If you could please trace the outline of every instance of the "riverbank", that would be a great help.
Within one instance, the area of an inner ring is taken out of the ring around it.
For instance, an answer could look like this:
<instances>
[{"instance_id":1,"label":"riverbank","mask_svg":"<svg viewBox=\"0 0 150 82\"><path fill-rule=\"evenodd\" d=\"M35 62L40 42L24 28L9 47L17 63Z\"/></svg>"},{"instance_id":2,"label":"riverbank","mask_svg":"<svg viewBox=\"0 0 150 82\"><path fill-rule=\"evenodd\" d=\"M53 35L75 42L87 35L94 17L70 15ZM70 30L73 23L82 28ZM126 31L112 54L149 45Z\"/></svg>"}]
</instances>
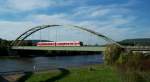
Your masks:
<instances>
[{"instance_id":1,"label":"riverbank","mask_svg":"<svg viewBox=\"0 0 150 82\"><path fill-rule=\"evenodd\" d=\"M21 58L19 56L0 56L0 59L14 59Z\"/></svg>"},{"instance_id":2,"label":"riverbank","mask_svg":"<svg viewBox=\"0 0 150 82\"><path fill-rule=\"evenodd\" d=\"M77 68L78 67L74 68L58 68L57 70L53 70L40 72L33 73L29 72L24 75L23 77L18 80L18 82L57 82L55 81L60 82L120 82L120 80L119 76L115 70L115 69L112 68L107 66L101 65L88 65L90 66L85 66Z\"/></svg>"},{"instance_id":3,"label":"riverbank","mask_svg":"<svg viewBox=\"0 0 150 82\"><path fill-rule=\"evenodd\" d=\"M77 67L65 68L61 68L50 70L41 71L25 72L22 74L9 75L4 77L1 80L0 78L0 82L33 82L149 82L150 80L150 76L149 78L150 71L144 72L136 72L136 74L133 72L132 71L128 72L123 72L125 73L119 72L120 71L115 68L110 66L107 66L103 64L94 64L96 65L92 65ZM129 79L133 79L134 81L129 80ZM139 74L143 76L138 76ZM136 80L134 79L138 79L138 81Z\"/></svg>"}]
</instances>

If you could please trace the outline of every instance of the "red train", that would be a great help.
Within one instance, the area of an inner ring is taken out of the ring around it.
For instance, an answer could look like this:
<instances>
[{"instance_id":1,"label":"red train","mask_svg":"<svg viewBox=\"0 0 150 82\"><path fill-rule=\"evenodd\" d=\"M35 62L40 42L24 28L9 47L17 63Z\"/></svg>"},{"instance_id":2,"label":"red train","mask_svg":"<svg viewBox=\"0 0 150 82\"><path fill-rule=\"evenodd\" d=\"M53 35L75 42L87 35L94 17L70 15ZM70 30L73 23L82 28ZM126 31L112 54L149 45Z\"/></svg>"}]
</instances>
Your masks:
<instances>
[{"instance_id":1,"label":"red train","mask_svg":"<svg viewBox=\"0 0 150 82\"><path fill-rule=\"evenodd\" d=\"M61 42L38 42L36 46L82 46L84 44L82 42L78 41L63 41Z\"/></svg>"}]
</instances>

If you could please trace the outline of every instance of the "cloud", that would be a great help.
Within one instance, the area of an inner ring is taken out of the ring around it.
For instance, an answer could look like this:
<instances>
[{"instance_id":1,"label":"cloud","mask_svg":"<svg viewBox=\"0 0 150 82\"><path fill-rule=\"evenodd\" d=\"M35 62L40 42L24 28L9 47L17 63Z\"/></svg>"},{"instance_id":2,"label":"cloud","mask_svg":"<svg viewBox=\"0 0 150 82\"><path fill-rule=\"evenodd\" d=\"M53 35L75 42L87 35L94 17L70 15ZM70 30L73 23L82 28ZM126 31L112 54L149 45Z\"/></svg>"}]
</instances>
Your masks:
<instances>
[{"instance_id":1,"label":"cloud","mask_svg":"<svg viewBox=\"0 0 150 82\"><path fill-rule=\"evenodd\" d=\"M16 38L22 33L26 30L30 29L29 28L34 26L34 24L30 22L19 22L5 21L0 21L0 37L5 39L12 40Z\"/></svg>"},{"instance_id":2,"label":"cloud","mask_svg":"<svg viewBox=\"0 0 150 82\"><path fill-rule=\"evenodd\" d=\"M49 8L51 8L63 6L74 5L78 3L78 5L85 2L84 0L79 2L78 1L78 0L77 1L71 0L5 0L7 1L2 1L0 4L1 4L1 8L0 10L5 10L9 11L13 12L11 11L16 12L23 12L35 10Z\"/></svg>"},{"instance_id":3,"label":"cloud","mask_svg":"<svg viewBox=\"0 0 150 82\"><path fill-rule=\"evenodd\" d=\"M31 28L36 27L34 26L45 25L52 25L56 24L63 25L70 24L75 25L75 21L70 20L65 18L67 16L64 14L58 14L50 15L40 14L36 15L34 14L35 15L31 15L27 17L26 17L24 21L2 21L1 19L0 24L0 37L6 39L12 40L16 39L19 35Z\"/></svg>"},{"instance_id":4,"label":"cloud","mask_svg":"<svg viewBox=\"0 0 150 82\"><path fill-rule=\"evenodd\" d=\"M88 28L101 33L118 40L119 38L119 40L125 38L124 35L125 34L131 30L133 29L125 28L119 28L118 30L117 26L128 23L129 21L129 19L124 20L126 19L119 18L115 20L103 21L103 23L99 23L99 21L91 20L82 21L78 21L72 20L66 17L68 15L64 14L60 14L48 15L43 15L39 14L41 15L32 15L28 17L26 21L18 22L19 21L14 22L10 21L0 21L0 28L1 26L0 31L1 29L2 33L0 33L0 35L2 38L9 39L14 39L22 33L28 29L33 27L35 26L48 24L52 25L50 24L56 24L65 25L69 24L74 25L82 26L86 28ZM69 34L71 34L71 32L66 32ZM4 36L7 34L9 36ZM119 34L120 36L119 37L115 37L118 36ZM122 35L123 33L123 36L121 36ZM120 38L121 37L123 38Z\"/></svg>"},{"instance_id":5,"label":"cloud","mask_svg":"<svg viewBox=\"0 0 150 82\"><path fill-rule=\"evenodd\" d=\"M134 2L129 2L125 4L118 4L98 5L90 5L75 7L70 9L69 12L56 13L52 14L52 13L49 14L39 13L27 15L24 17L22 21L7 21L1 20L0 23L0 37L1 37L5 39L14 39L18 36L23 32L30 28L34 27L35 26L49 24L69 24L81 26L91 29L95 31L103 34L115 40L122 40L128 38L142 37L147 37L146 35L150 34L144 27L143 30L137 29L137 27L130 27L132 24L132 26L136 25L135 21L136 21L138 17L133 15L131 9L126 6L128 5L132 5L130 4ZM58 3L58 0L24 0L26 1L20 0L8 0L7 4L9 4L8 6L4 6L7 8L13 11L14 10L21 12L24 11L33 11L37 9L46 8L55 6L63 6L70 5L77 2L74 2L74 0L62 0L62 1ZM9 11L10 10L4 9L3 8L3 12L5 11ZM64 33L70 34L72 33L67 31L67 32ZM17 3L24 3L24 5L20 4ZM0 9L1 10L2 12L2 9Z\"/></svg>"},{"instance_id":6,"label":"cloud","mask_svg":"<svg viewBox=\"0 0 150 82\"><path fill-rule=\"evenodd\" d=\"M54 3L49 3L48 0L7 0L6 4L7 6L7 8L20 11L29 11L35 9L42 8L46 8L47 7L51 4L52 4Z\"/></svg>"},{"instance_id":7,"label":"cloud","mask_svg":"<svg viewBox=\"0 0 150 82\"><path fill-rule=\"evenodd\" d=\"M116 16L110 20L101 21L95 20L87 20L81 21L71 20L72 17L67 18L66 16L68 15L64 14L58 14L50 15L40 14L36 14L34 15L28 16L25 21L0 21L0 37L3 37L1 38L12 40L16 38L22 33L29 29L30 28L40 25L50 24L59 24L63 25L70 24L74 25L83 26L84 28L88 28L100 33L101 33L115 40L122 40L126 38L129 38L140 37L146 34L150 32L143 30L143 33L142 31L134 30L137 28L125 27L122 25L127 24L135 20L131 17L127 18L126 19L121 16ZM77 35L76 33L83 35L85 34L83 33L74 32L66 31L68 32L62 30L62 31L60 30L62 34L67 35L75 36ZM94 42L97 41L96 38L92 38L93 43ZM79 39L83 40L83 38L78 36L76 37L81 38ZM87 39L87 35L85 35L86 41ZM137 33L142 32L140 35ZM55 31L52 32L55 34ZM70 39L72 40L71 37ZM53 37L54 39L54 36Z\"/></svg>"},{"instance_id":8,"label":"cloud","mask_svg":"<svg viewBox=\"0 0 150 82\"><path fill-rule=\"evenodd\" d=\"M74 13L74 16L81 16L83 18L88 18L86 17L91 18L99 18L99 19L104 17L105 15L105 18L110 18L112 16L118 15L116 16L120 15L129 16L127 15L131 14L131 10L130 9L125 7L121 5L115 4L111 5L105 5L91 6L83 6L79 7L76 9L75 9L73 13Z\"/></svg>"},{"instance_id":9,"label":"cloud","mask_svg":"<svg viewBox=\"0 0 150 82\"><path fill-rule=\"evenodd\" d=\"M41 15L35 15L29 16L30 21L31 20L35 23L40 24L73 24L73 21L72 21L66 18L68 17L64 14L59 14L49 15L45 15L39 14ZM30 18L31 18L31 19L30 19Z\"/></svg>"}]
</instances>

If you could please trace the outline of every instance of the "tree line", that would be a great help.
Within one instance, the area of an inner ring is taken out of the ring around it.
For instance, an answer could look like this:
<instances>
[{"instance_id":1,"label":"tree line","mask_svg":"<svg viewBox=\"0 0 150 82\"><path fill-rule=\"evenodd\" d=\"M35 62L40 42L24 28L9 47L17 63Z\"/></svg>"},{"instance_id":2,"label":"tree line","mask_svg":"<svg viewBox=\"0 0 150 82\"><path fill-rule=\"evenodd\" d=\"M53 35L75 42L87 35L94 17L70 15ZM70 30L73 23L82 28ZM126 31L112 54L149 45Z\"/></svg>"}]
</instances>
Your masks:
<instances>
[{"instance_id":1,"label":"tree line","mask_svg":"<svg viewBox=\"0 0 150 82\"><path fill-rule=\"evenodd\" d=\"M0 55L8 55L8 49L11 42L12 41L3 40L5 39L0 39Z\"/></svg>"}]
</instances>

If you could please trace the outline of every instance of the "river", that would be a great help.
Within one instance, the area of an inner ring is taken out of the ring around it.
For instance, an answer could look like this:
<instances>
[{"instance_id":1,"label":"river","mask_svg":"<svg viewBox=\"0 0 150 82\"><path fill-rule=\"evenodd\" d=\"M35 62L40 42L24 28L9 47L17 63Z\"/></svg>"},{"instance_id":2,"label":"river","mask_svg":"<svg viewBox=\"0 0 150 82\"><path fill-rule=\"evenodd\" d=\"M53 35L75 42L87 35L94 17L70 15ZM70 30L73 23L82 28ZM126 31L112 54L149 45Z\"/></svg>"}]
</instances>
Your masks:
<instances>
[{"instance_id":1,"label":"river","mask_svg":"<svg viewBox=\"0 0 150 82\"><path fill-rule=\"evenodd\" d=\"M86 55L70 56L64 56L48 57L41 57L25 58L16 58L8 59L6 58L2 59L1 57L0 62L0 72L16 71L26 71L41 70L45 70L52 69L68 67L77 67L86 65L95 64L99 64L103 63L103 55L97 54L93 55Z\"/></svg>"}]
</instances>

